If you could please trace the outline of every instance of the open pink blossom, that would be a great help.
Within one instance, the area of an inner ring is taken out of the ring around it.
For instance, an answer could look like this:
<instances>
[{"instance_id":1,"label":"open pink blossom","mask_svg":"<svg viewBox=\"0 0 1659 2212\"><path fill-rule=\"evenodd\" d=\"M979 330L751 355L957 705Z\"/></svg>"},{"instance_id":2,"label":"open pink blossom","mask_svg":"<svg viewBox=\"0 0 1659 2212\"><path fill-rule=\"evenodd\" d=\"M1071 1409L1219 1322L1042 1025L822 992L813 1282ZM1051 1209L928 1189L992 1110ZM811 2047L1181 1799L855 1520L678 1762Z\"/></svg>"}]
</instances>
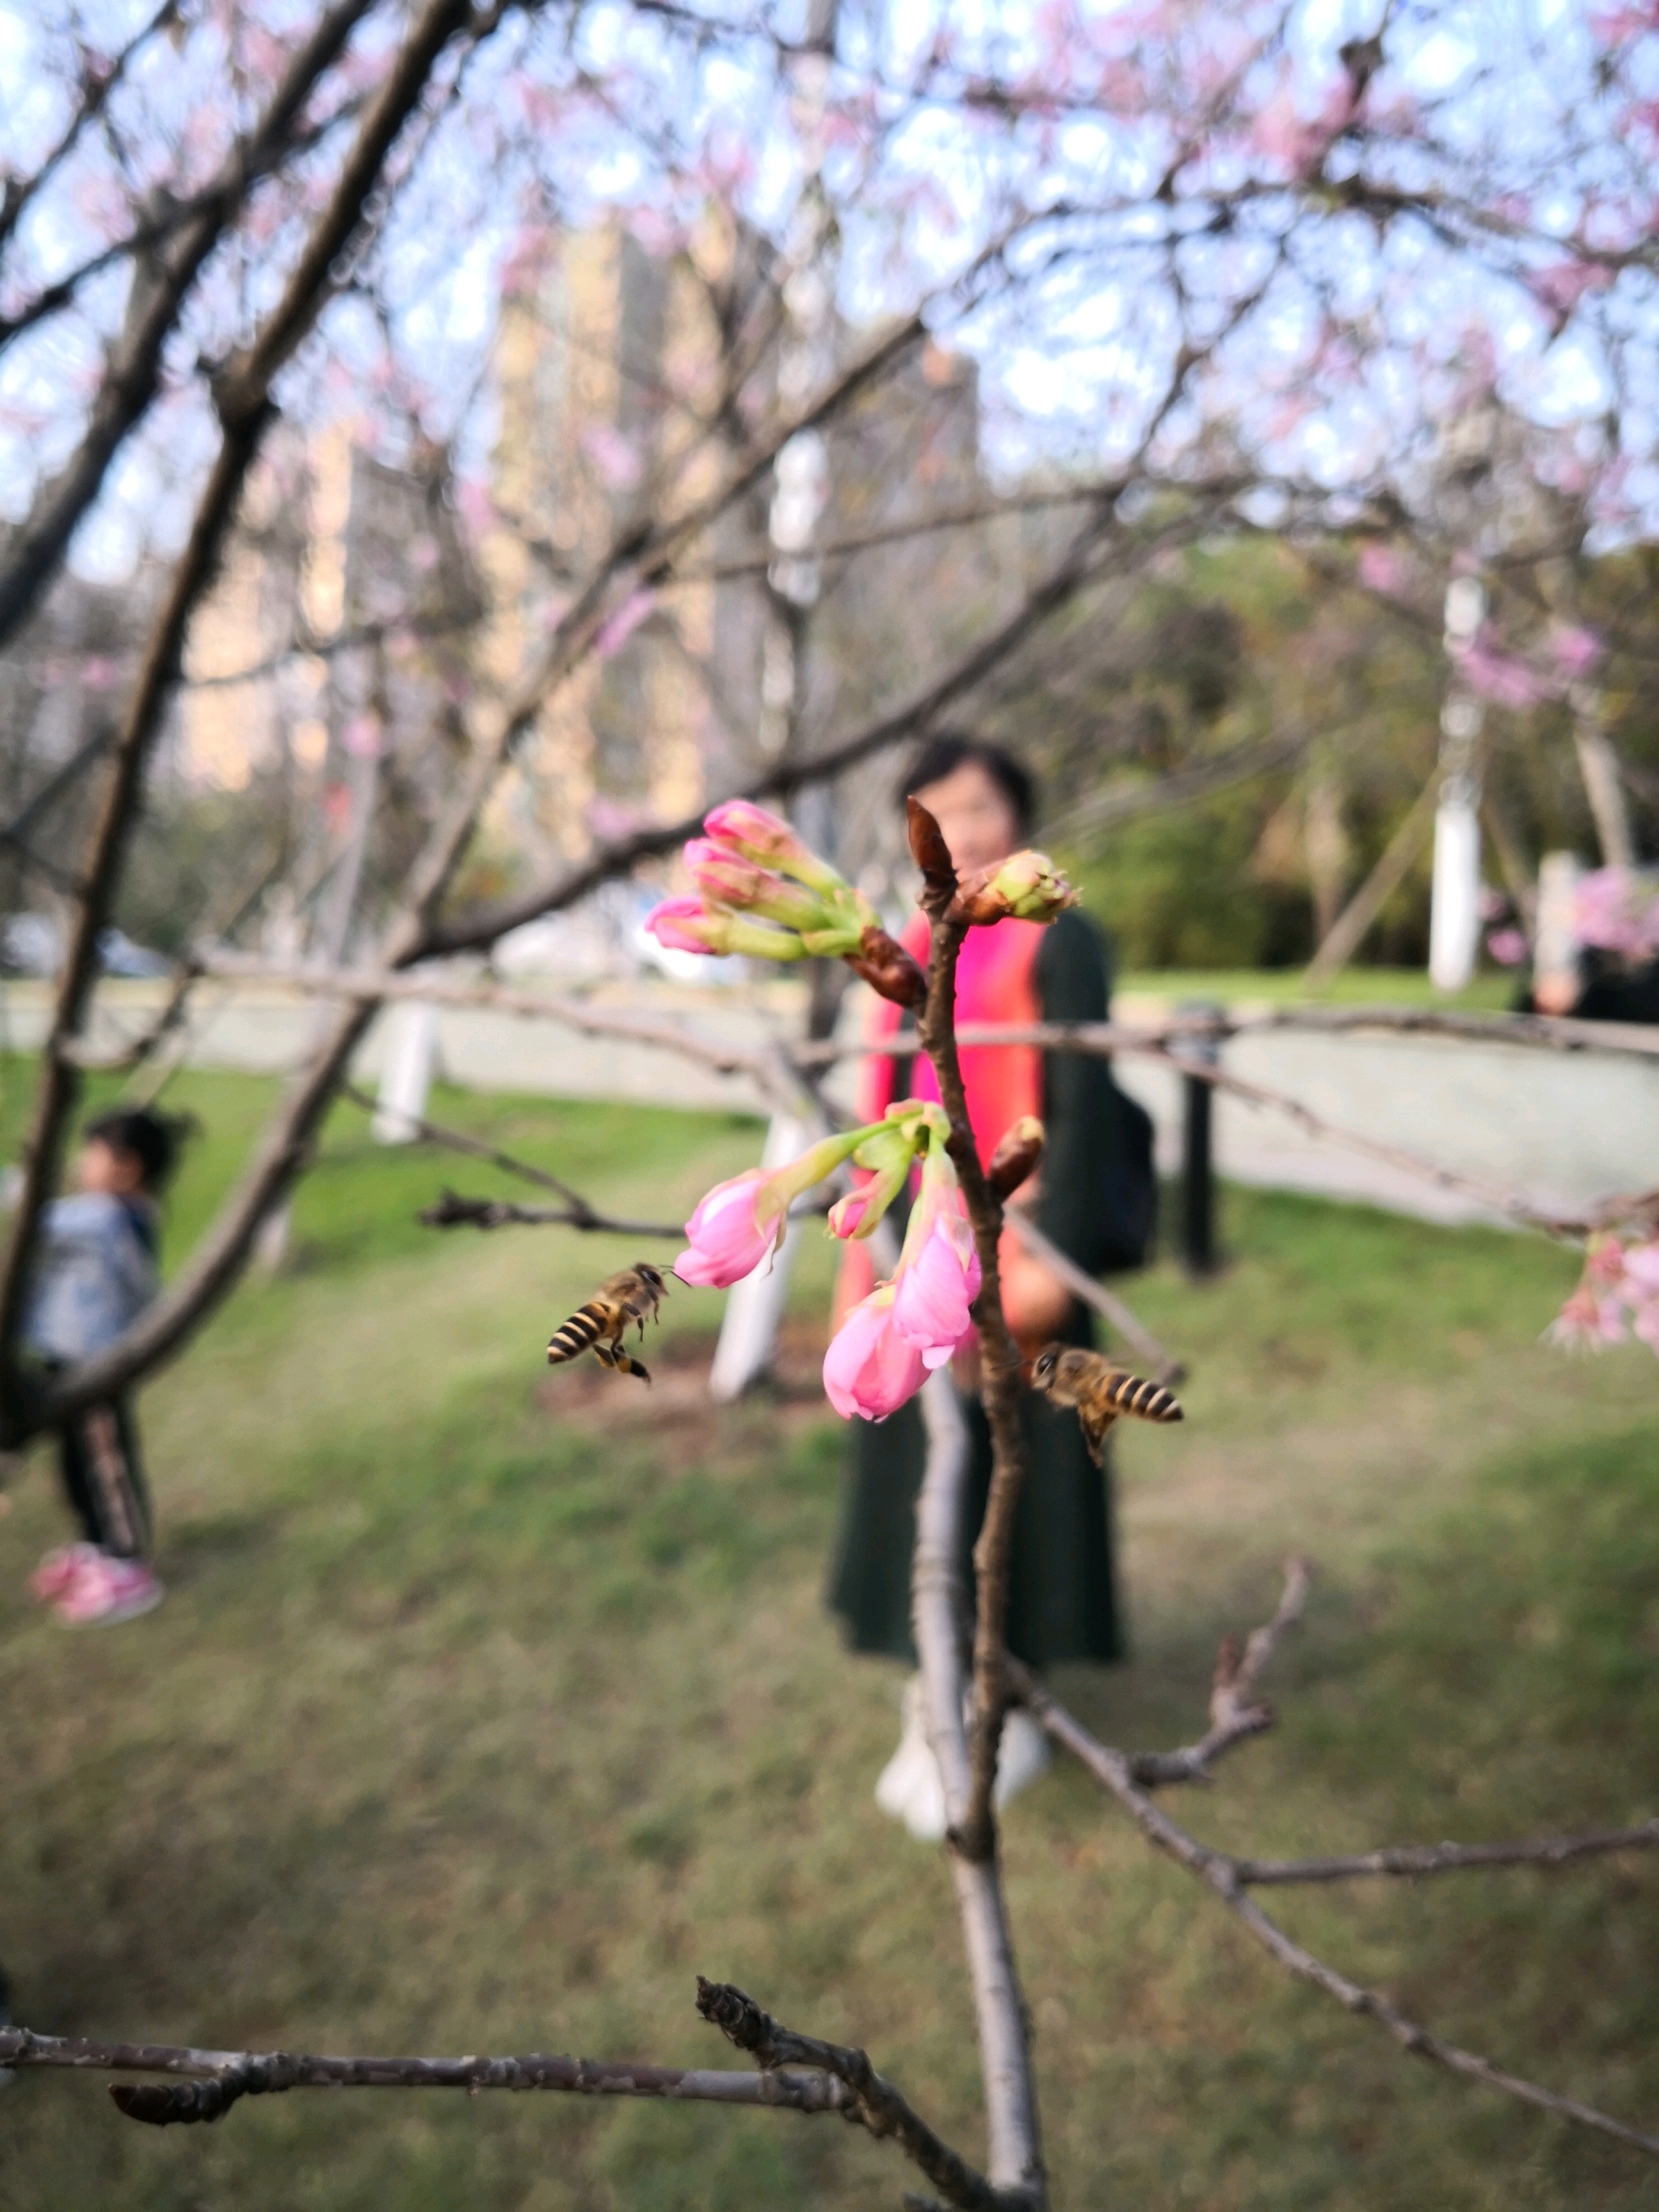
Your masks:
<instances>
[{"instance_id":1,"label":"open pink blossom","mask_svg":"<svg viewBox=\"0 0 1659 2212\"><path fill-rule=\"evenodd\" d=\"M1626 1331L1623 1310L1617 1297L1598 1297L1587 1282L1581 1281L1546 1332L1547 1340L1556 1348L1569 1351L1597 1351L1606 1345L1623 1341Z\"/></svg>"},{"instance_id":2,"label":"open pink blossom","mask_svg":"<svg viewBox=\"0 0 1659 2212\"><path fill-rule=\"evenodd\" d=\"M845 1419L858 1415L874 1422L884 1419L915 1395L923 1384L927 1371L921 1352L902 1335L894 1322L895 1285L884 1283L850 1311L826 1352L823 1371L825 1391L834 1409Z\"/></svg>"},{"instance_id":3,"label":"open pink blossom","mask_svg":"<svg viewBox=\"0 0 1659 2212\"><path fill-rule=\"evenodd\" d=\"M924 1169L921 1190L912 1214L894 1284L894 1321L902 1336L920 1352L929 1370L946 1362L969 1328L969 1308L981 1286L981 1267L954 1170L941 1144L933 1145Z\"/></svg>"},{"instance_id":4,"label":"open pink blossom","mask_svg":"<svg viewBox=\"0 0 1659 2212\"><path fill-rule=\"evenodd\" d=\"M908 1139L884 1123L863 1126L825 1139L778 1167L752 1169L708 1192L685 1225L690 1248L676 1261L673 1270L681 1280L694 1286L726 1288L751 1273L782 1240L791 1205L865 1146L891 1134L908 1158L915 1135Z\"/></svg>"},{"instance_id":5,"label":"open pink blossom","mask_svg":"<svg viewBox=\"0 0 1659 2212\"><path fill-rule=\"evenodd\" d=\"M1621 1270L1626 1296L1637 1303L1659 1298L1659 1241L1628 1246L1621 1254Z\"/></svg>"},{"instance_id":6,"label":"open pink blossom","mask_svg":"<svg viewBox=\"0 0 1659 2212\"><path fill-rule=\"evenodd\" d=\"M684 1226L690 1247L674 1263L673 1272L684 1283L700 1287L727 1288L754 1272L781 1240L787 1209L769 1206L770 1178L757 1167L713 1188L701 1201Z\"/></svg>"}]
</instances>

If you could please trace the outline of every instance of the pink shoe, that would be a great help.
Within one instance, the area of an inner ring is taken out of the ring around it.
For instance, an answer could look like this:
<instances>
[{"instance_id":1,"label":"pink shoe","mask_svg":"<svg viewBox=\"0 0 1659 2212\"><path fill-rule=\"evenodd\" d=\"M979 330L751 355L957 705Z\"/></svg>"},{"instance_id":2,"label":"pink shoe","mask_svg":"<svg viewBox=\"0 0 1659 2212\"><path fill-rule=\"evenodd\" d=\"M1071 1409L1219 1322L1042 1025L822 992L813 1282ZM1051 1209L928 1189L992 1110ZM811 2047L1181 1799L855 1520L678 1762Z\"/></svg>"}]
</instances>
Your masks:
<instances>
[{"instance_id":1,"label":"pink shoe","mask_svg":"<svg viewBox=\"0 0 1659 2212\"><path fill-rule=\"evenodd\" d=\"M60 1598L71 1588L88 1564L101 1559L102 1555L98 1547L88 1542L82 1541L51 1550L42 1559L30 1579L29 1587L33 1595L44 1603Z\"/></svg>"},{"instance_id":2,"label":"pink shoe","mask_svg":"<svg viewBox=\"0 0 1659 2212\"><path fill-rule=\"evenodd\" d=\"M151 1611L161 1601L165 1590L151 1569L141 1560L118 1559L97 1552L56 1604L58 1617L68 1626L115 1626Z\"/></svg>"}]
</instances>

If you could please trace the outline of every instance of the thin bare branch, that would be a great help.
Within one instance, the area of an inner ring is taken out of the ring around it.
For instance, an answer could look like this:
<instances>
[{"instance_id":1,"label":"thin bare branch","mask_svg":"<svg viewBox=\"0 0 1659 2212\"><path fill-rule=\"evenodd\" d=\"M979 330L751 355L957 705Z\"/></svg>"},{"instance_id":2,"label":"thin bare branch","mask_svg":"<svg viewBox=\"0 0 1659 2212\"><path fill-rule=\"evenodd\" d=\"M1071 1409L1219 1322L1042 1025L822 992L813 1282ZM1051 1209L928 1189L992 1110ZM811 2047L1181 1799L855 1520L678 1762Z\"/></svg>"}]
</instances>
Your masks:
<instances>
[{"instance_id":1,"label":"thin bare branch","mask_svg":"<svg viewBox=\"0 0 1659 2212\"><path fill-rule=\"evenodd\" d=\"M157 33L173 24L179 15L179 0L161 0L161 5L106 66L99 67L83 52L79 99L58 142L37 167L27 177L8 176L0 190L0 251L9 244L27 210L76 146L88 126L97 120L123 79L135 54Z\"/></svg>"},{"instance_id":2,"label":"thin bare branch","mask_svg":"<svg viewBox=\"0 0 1659 2212\"><path fill-rule=\"evenodd\" d=\"M656 2099L771 2107L809 2112L849 2112L853 2098L844 2084L831 2073L721 2072L540 2054L518 2057L328 2057L282 2052L231 2051L41 2035L24 2027L0 2027L0 2065L166 2075L200 2088L164 2087L159 2084L111 2092L127 2116L160 2125L216 2118L241 2095L281 2093L301 2088L456 2088L472 2094L491 2089Z\"/></svg>"},{"instance_id":3,"label":"thin bare branch","mask_svg":"<svg viewBox=\"0 0 1659 2212\"><path fill-rule=\"evenodd\" d=\"M1310 1563L1297 1554L1285 1562L1282 1593L1272 1619L1251 1632L1241 1651L1235 1637L1224 1637L1218 1650L1210 1700L1210 1728L1198 1742L1172 1752L1129 1754L1132 1779L1145 1789L1184 1783L1208 1783L1213 1762L1238 1744L1273 1727L1275 1717L1273 1705L1255 1697L1258 1678L1286 1631L1301 1620L1311 1581Z\"/></svg>"},{"instance_id":4,"label":"thin bare branch","mask_svg":"<svg viewBox=\"0 0 1659 2212\"><path fill-rule=\"evenodd\" d=\"M189 623L215 572L244 483L270 413L270 386L306 332L339 256L359 232L385 161L421 100L439 57L470 17L469 0L426 0L372 100L309 239L268 319L246 349L229 364L214 387L222 441L149 642L113 750L110 776L89 840L84 887L46 1045L23 1183L0 1276L0 1363L11 1359L43 1206L55 1185L80 1080L70 1054L83 1024L98 969L97 951L137 821L143 775L179 665ZM190 1270L195 1304L163 1297L139 1321L153 1360L183 1340L218 1291L233 1278L266 1206L259 1206L241 1239L210 1238ZM303 50L315 63L301 87L295 62L270 112L301 100L311 81L343 43L363 0L343 0ZM290 1128L281 1116L266 1142L280 1149L276 1187L301 1164L312 1122ZM100 1395L88 1376L131 1354L119 1344L58 1386L81 1405ZM356 1010L339 1022L329 1090L368 1016ZM5 1408L10 1424L46 1419L40 1401Z\"/></svg>"},{"instance_id":5,"label":"thin bare branch","mask_svg":"<svg viewBox=\"0 0 1659 2212\"><path fill-rule=\"evenodd\" d=\"M699 1976L696 2002L701 2015L719 2027L737 2049L754 2057L765 2072L791 2067L818 2069L846 2087L850 2100L842 2109L877 2138L895 2140L951 2204L966 2212L1037 2212L1040 2198L1030 2190L995 2188L948 2146L922 2121L899 2092L874 2069L866 2051L803 2035L781 2025L735 1985L709 1983Z\"/></svg>"},{"instance_id":6,"label":"thin bare branch","mask_svg":"<svg viewBox=\"0 0 1659 2212\"><path fill-rule=\"evenodd\" d=\"M1203 526L1195 515L1150 540L1132 537L1114 521L1109 489L1100 489L1093 514L1065 554L1026 595L1010 616L975 644L947 672L907 701L851 735L811 755L781 762L726 797L775 799L837 776L872 756L921 732L994 670L1032 633L1105 572L1112 561L1104 542L1121 532L1118 561L1139 562ZM574 904L602 883L631 871L640 861L667 854L700 831L708 801L694 815L603 843L586 860L561 870L509 902L473 915L436 922L425 933L421 957L484 948L514 927ZM1131 479L1115 480L1120 492Z\"/></svg>"},{"instance_id":7,"label":"thin bare branch","mask_svg":"<svg viewBox=\"0 0 1659 2212\"><path fill-rule=\"evenodd\" d=\"M1247 1887L1284 1886L1339 1881L1375 1876L1397 1876L1413 1880L1452 1872L1523 1866L1555 1869L1586 1859L1632 1850L1659 1848L1659 1820L1630 1828L1566 1835L1511 1843L1395 1846L1353 1855L1281 1861L1241 1858L1235 1862L1237 1879Z\"/></svg>"},{"instance_id":8,"label":"thin bare branch","mask_svg":"<svg viewBox=\"0 0 1659 2212\"><path fill-rule=\"evenodd\" d=\"M374 0L336 0L293 57L256 131L234 147L198 215L173 235L152 267L141 272L137 307L94 401L80 444L8 544L0 571L0 645L16 629L55 571L76 526L96 496L117 450L156 395L166 345L199 273L256 179L271 166L319 79L334 63Z\"/></svg>"},{"instance_id":9,"label":"thin bare branch","mask_svg":"<svg viewBox=\"0 0 1659 2212\"><path fill-rule=\"evenodd\" d=\"M1125 1301L1078 1267L1019 1206L1009 1206L1006 1212L1006 1224L1026 1250L1052 1271L1075 1296L1100 1313L1131 1347L1153 1379L1170 1388L1185 1377L1188 1368L1140 1322Z\"/></svg>"},{"instance_id":10,"label":"thin bare branch","mask_svg":"<svg viewBox=\"0 0 1659 2212\"><path fill-rule=\"evenodd\" d=\"M703 1036L676 1022L601 1006L572 995L492 984L448 983L435 976L393 971L322 969L204 949L196 955L203 973L228 979L279 985L308 996L352 1000L371 1006L381 1000L409 1001L551 1019L581 1034L617 1038L672 1051L722 1074L757 1074L763 1056Z\"/></svg>"},{"instance_id":11,"label":"thin bare branch","mask_svg":"<svg viewBox=\"0 0 1659 2212\"><path fill-rule=\"evenodd\" d=\"M1233 746L1220 753L1200 758L1152 781L1110 785L1079 802L1062 817L1045 824L1036 834L1045 838L1085 839L1143 815L1188 805L1238 784L1296 764L1312 744L1315 732L1303 730Z\"/></svg>"},{"instance_id":12,"label":"thin bare branch","mask_svg":"<svg viewBox=\"0 0 1659 2212\"><path fill-rule=\"evenodd\" d=\"M1410 2019L1378 1992L1363 1987L1322 1962L1277 1925L1246 1893L1239 1861L1203 1844L1168 1816L1136 1779L1128 1756L1098 1741L1026 1670L1009 1662L1020 1696L1054 1741L1070 1752L1133 1816L1147 1839L1210 1887L1259 1943L1292 1975L1312 1984L1349 2011L1382 2027L1405 2051L1547 2112L1574 2122L1659 2158L1659 2136L1650 2135L1593 2107L1517 2076L1474 2052L1443 2040Z\"/></svg>"},{"instance_id":13,"label":"thin bare branch","mask_svg":"<svg viewBox=\"0 0 1659 2212\"><path fill-rule=\"evenodd\" d=\"M437 1201L422 1210L417 1218L422 1225L438 1229L466 1225L489 1231L508 1225L563 1225L586 1232L650 1237L684 1242L683 1226L615 1218L599 1213L589 1206L527 1207L505 1200L467 1198L446 1188Z\"/></svg>"}]
</instances>

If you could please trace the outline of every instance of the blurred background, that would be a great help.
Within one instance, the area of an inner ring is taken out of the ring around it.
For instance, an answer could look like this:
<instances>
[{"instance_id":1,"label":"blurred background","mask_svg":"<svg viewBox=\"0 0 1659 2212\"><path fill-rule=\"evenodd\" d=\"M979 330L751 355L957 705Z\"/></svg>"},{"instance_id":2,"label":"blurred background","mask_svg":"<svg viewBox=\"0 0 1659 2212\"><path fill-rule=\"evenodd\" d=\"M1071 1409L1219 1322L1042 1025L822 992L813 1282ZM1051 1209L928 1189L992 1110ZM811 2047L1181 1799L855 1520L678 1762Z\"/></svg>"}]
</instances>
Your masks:
<instances>
[{"instance_id":1,"label":"blurred background","mask_svg":"<svg viewBox=\"0 0 1659 2212\"><path fill-rule=\"evenodd\" d=\"M60 1517L37 1449L0 1490L0 1944L18 2017L41 2029L313 2049L565 2049L718 2063L686 2000L694 1972L733 1978L811 2031L864 2043L947 2133L974 2142L979 2099L945 1874L868 1802L896 1718L896 1675L844 1658L821 1606L845 1440L818 1390L830 1258L807 1232L746 1393L714 1403L714 1295L671 1297L653 1395L541 1366L548 1332L634 1244L562 1230L438 1234L416 1219L442 1191L524 1198L502 1152L624 1216L671 1223L758 1156L772 1103L753 1082L617 1036L617 1017L668 1020L739 1048L854 1036L868 1002L836 963L787 972L665 951L643 928L705 806L761 785L896 928L915 890L894 792L915 745L944 729L1008 747L1039 779L1037 830L1112 941L1119 1019L1371 1007L1471 1018L1459 1036L1259 1030L1218 1047L1225 1072L1297 1100L1358 1146L1223 1098L1200 1160L1212 1242L1191 1243L1194 1091L1152 1054L1115 1064L1157 1122L1163 1241L1123 1294L1190 1368L1182 1431L1126 1444L1118 1468L1131 1664L1065 1686L1114 1742L1196 1734L1218 1634L1266 1616L1287 1547L1316 1555L1319 1593L1276 1690L1284 1720L1200 1809L1228 1846L1265 1853L1625 1822L1659 1811L1659 1425L1647 1344L1576 1365L1539 1343L1583 1256L1513 1222L1576 1221L1659 1183L1659 14L1578 1L877 0L0 0L0 1133L21 1159L55 1019L88 1072L76 1112L149 1102L192 1117L161 1253L172 1297L222 1228L256 1263L144 1397L167 1606L107 1637L65 1638L21 1594ZM1010 1814L1008 1854L1060 2199L1224 2209L1652 2206L1650 2167L1414 2069L1244 1953L1067 1772ZM879 2147L779 2116L265 2098L185 2136L131 2129L86 2081L28 2074L0 2095L6 2201L21 2209L501 2205L541 2212L894 2201ZM1642 1862L1297 1905L1297 1931L1478 2049L1641 2123L1659 2111L1659 1890ZM448 994L561 994L613 1022L604 1034L475 1006L391 1003L347 1036L326 980L397 962ZM1477 1017L1528 1007L1605 1026L1551 1054L1479 1035ZM245 1196L274 1127L307 1173ZM408 97L373 163L352 166L403 69ZM462 1162L419 1137L422 1115L499 1156Z\"/></svg>"}]
</instances>

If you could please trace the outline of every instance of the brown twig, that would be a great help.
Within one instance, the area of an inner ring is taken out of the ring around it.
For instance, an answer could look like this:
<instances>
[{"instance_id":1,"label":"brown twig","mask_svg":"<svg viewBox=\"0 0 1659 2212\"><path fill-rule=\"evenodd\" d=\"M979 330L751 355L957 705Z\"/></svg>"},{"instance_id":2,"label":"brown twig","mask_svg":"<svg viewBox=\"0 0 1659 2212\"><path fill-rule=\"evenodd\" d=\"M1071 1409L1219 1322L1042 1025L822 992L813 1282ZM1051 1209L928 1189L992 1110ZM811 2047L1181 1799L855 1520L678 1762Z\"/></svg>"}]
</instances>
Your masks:
<instances>
[{"instance_id":1,"label":"brown twig","mask_svg":"<svg viewBox=\"0 0 1659 2212\"><path fill-rule=\"evenodd\" d=\"M1272 1619L1251 1632L1242 1650L1234 1636L1224 1637L1218 1650L1209 1705L1210 1726L1204 1736L1194 1744L1172 1752L1131 1754L1127 1762L1133 1780L1144 1788L1187 1783L1208 1783L1212 1763L1239 1743L1271 1729L1276 1717L1272 1705L1255 1697L1257 1680L1284 1634L1301 1620L1311 1580L1310 1563L1297 1554L1285 1562L1282 1593Z\"/></svg>"},{"instance_id":2,"label":"brown twig","mask_svg":"<svg viewBox=\"0 0 1659 2212\"><path fill-rule=\"evenodd\" d=\"M995 2188L933 2132L896 2088L875 2070L866 2051L803 2035L781 2025L735 1985L713 1983L698 1977L696 2004L702 2016L720 2029L736 2048L755 2057L764 2073L789 2067L817 2069L843 2085L849 2096L843 2112L878 2139L895 2140L951 2203L964 2212L1036 2212L1038 2199L1030 2190Z\"/></svg>"},{"instance_id":3,"label":"brown twig","mask_svg":"<svg viewBox=\"0 0 1659 2212\"><path fill-rule=\"evenodd\" d=\"M659 1237L684 1242L684 1231L682 1226L614 1218L598 1213L589 1206L526 1207L505 1200L468 1198L446 1188L438 1200L417 1215L421 1225L435 1228L469 1226L488 1231L508 1225L565 1225L584 1232Z\"/></svg>"}]
</instances>

